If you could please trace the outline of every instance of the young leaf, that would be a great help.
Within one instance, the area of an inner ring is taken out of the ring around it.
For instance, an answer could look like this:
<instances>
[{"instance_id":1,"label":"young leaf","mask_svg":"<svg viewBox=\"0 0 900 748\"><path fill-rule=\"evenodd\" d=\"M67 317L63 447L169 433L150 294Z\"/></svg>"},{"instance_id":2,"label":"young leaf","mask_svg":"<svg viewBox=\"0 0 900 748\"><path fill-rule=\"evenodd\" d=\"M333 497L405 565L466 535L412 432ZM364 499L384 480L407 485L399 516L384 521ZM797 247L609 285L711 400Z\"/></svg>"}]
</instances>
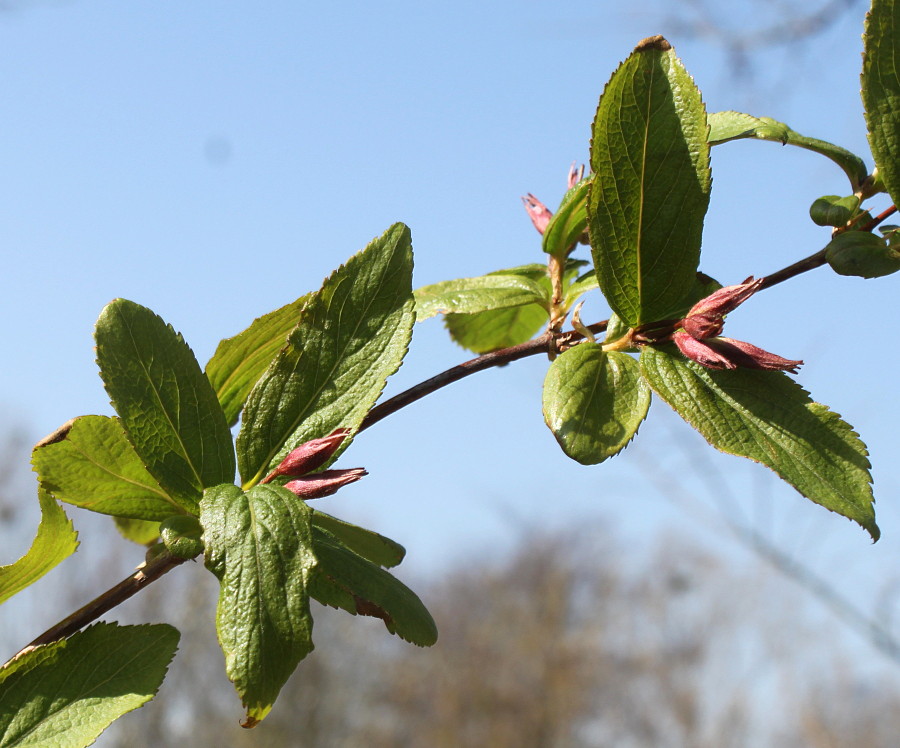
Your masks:
<instances>
[{"instance_id":1,"label":"young leaf","mask_svg":"<svg viewBox=\"0 0 900 748\"><path fill-rule=\"evenodd\" d=\"M270 485L259 485L245 492L232 484L207 489L201 501L200 521L204 531L205 565L221 582L216 619L219 641L225 654L226 670L247 710L246 727L252 727L268 714L280 690L299 662L313 649L312 626L307 586L317 563L312 546L310 509L287 489Z\"/></svg>"},{"instance_id":2,"label":"young leaf","mask_svg":"<svg viewBox=\"0 0 900 748\"><path fill-rule=\"evenodd\" d=\"M355 430L382 392L387 378L397 370L406 352L415 318L411 285L412 252L409 228L397 223L330 276L305 306L300 323L290 334L287 346L283 348L248 396L238 441L239 467L244 485L253 485L272 470L289 451L305 441L326 435L338 428Z\"/></svg>"},{"instance_id":3,"label":"young leaf","mask_svg":"<svg viewBox=\"0 0 900 748\"><path fill-rule=\"evenodd\" d=\"M567 309L571 307L579 297L590 291L599 287L596 273L592 271L577 280L568 287L564 289L564 305Z\"/></svg>"},{"instance_id":4,"label":"young leaf","mask_svg":"<svg viewBox=\"0 0 900 748\"><path fill-rule=\"evenodd\" d=\"M648 412L651 396L649 388L641 377L638 362L628 354L614 351L606 354L598 344L585 342L564 352L551 364L544 383L543 406L545 421L566 454L583 465L597 464L620 452L633 438Z\"/></svg>"},{"instance_id":5,"label":"young leaf","mask_svg":"<svg viewBox=\"0 0 900 748\"><path fill-rule=\"evenodd\" d=\"M195 512L204 487L233 481L234 476L234 449L223 411L209 382L183 338L152 311L131 301L117 299L104 308L96 325L97 360L105 386L128 437L149 472L169 496L190 512Z\"/></svg>"},{"instance_id":6,"label":"young leaf","mask_svg":"<svg viewBox=\"0 0 900 748\"><path fill-rule=\"evenodd\" d=\"M229 426L233 426L237 421L249 393L279 351L287 342L287 337L298 323L302 309L312 296L308 294L299 299L257 319L245 330L234 337L222 340L207 365L205 371L224 411Z\"/></svg>"},{"instance_id":7,"label":"young leaf","mask_svg":"<svg viewBox=\"0 0 900 748\"><path fill-rule=\"evenodd\" d=\"M581 181L569 190L564 196L557 211L552 216L544 232L542 240L542 247L544 252L559 257L564 257L579 240L587 229L586 201L591 179L590 177Z\"/></svg>"},{"instance_id":8,"label":"young leaf","mask_svg":"<svg viewBox=\"0 0 900 748\"><path fill-rule=\"evenodd\" d=\"M421 322L440 313L475 313L483 311L519 306L531 303L547 303L546 294L538 283L523 276L517 275L496 273L484 276L446 281L419 288L415 292L417 322Z\"/></svg>"},{"instance_id":9,"label":"young leaf","mask_svg":"<svg viewBox=\"0 0 900 748\"><path fill-rule=\"evenodd\" d=\"M894 203L900 202L900 72L897 65L897 58L900 53L900 3L896 0L873 0L870 12L867 14L864 37L863 65L861 79L861 90L869 141L879 176Z\"/></svg>"},{"instance_id":10,"label":"young leaf","mask_svg":"<svg viewBox=\"0 0 900 748\"><path fill-rule=\"evenodd\" d=\"M313 581L312 593L320 602L342 608L353 614L360 614L380 618L390 632L411 643L421 646L431 646L437 641L437 629L433 619L419 598L407 587L388 572L353 552L330 534L318 528L313 528L313 535L316 555L319 560L319 572Z\"/></svg>"},{"instance_id":11,"label":"young leaf","mask_svg":"<svg viewBox=\"0 0 900 748\"><path fill-rule=\"evenodd\" d=\"M112 623L97 623L67 639L39 646L6 665L0 672L0 746L45 748L51 746L78 748L92 744L113 721L144 704L155 696L177 648L180 632L166 624L122 626Z\"/></svg>"},{"instance_id":12,"label":"young leaf","mask_svg":"<svg viewBox=\"0 0 900 748\"><path fill-rule=\"evenodd\" d=\"M41 519L35 539L26 554L14 563L0 567L0 604L35 582L73 553L78 546L77 533L64 511L46 491L39 488L38 495L41 511Z\"/></svg>"},{"instance_id":13,"label":"young leaf","mask_svg":"<svg viewBox=\"0 0 900 748\"><path fill-rule=\"evenodd\" d=\"M842 169L848 178L854 191L858 191L868 174L867 166L859 156L841 147L825 141L801 135L785 124L767 117L758 117L734 111L725 111L710 114L708 118L710 127L709 144L716 145L738 139L752 138L776 142L785 145L790 145L812 151L829 158Z\"/></svg>"},{"instance_id":14,"label":"young leaf","mask_svg":"<svg viewBox=\"0 0 900 748\"><path fill-rule=\"evenodd\" d=\"M591 163L594 174L587 205L591 244L600 286L613 311L630 326L661 320L690 292L699 260L703 219L708 206L711 181L706 116L700 93L665 38L655 37L643 41L611 77L601 98L593 126Z\"/></svg>"},{"instance_id":15,"label":"young leaf","mask_svg":"<svg viewBox=\"0 0 900 748\"><path fill-rule=\"evenodd\" d=\"M810 208L810 216L814 223L820 226L827 226L840 227L844 226L859 213L860 198L855 195L843 197L835 195L828 195L815 199Z\"/></svg>"},{"instance_id":16,"label":"young leaf","mask_svg":"<svg viewBox=\"0 0 900 748\"><path fill-rule=\"evenodd\" d=\"M867 450L852 427L825 406L812 401L807 393L784 373L753 370L713 371L684 359L676 351L647 347L642 353L640 361L642 372L655 392L719 451L746 457L769 467L806 497L830 510L856 521L877 541L880 534L875 519Z\"/></svg>"},{"instance_id":17,"label":"young leaf","mask_svg":"<svg viewBox=\"0 0 900 748\"><path fill-rule=\"evenodd\" d=\"M900 271L900 253L890 245L888 239L866 231L847 231L834 237L825 248L825 258L834 271L840 275L867 278L882 277Z\"/></svg>"},{"instance_id":18,"label":"young leaf","mask_svg":"<svg viewBox=\"0 0 900 748\"><path fill-rule=\"evenodd\" d=\"M119 532L124 538L140 545L149 545L155 542L158 538L160 534L160 525L159 521L154 521L126 518L117 516L113 517L115 526Z\"/></svg>"},{"instance_id":19,"label":"young leaf","mask_svg":"<svg viewBox=\"0 0 900 748\"><path fill-rule=\"evenodd\" d=\"M449 314L445 316L444 323L452 339L459 345L478 354L482 354L528 341L546 325L549 319L548 311L537 303L505 309L500 309L471 314Z\"/></svg>"},{"instance_id":20,"label":"young leaf","mask_svg":"<svg viewBox=\"0 0 900 748\"><path fill-rule=\"evenodd\" d=\"M184 512L179 502L169 496L147 470L128 439L118 418L102 416L84 416L73 420L50 438L40 443L32 453L32 464L42 486L54 494L57 499L96 512L129 518L160 521L173 514Z\"/></svg>"},{"instance_id":21,"label":"young leaf","mask_svg":"<svg viewBox=\"0 0 900 748\"><path fill-rule=\"evenodd\" d=\"M377 533L333 517L320 511L316 510L311 517L313 525L329 532L348 548L366 559L383 567L390 568L399 565L405 556L405 548L392 540Z\"/></svg>"}]
</instances>

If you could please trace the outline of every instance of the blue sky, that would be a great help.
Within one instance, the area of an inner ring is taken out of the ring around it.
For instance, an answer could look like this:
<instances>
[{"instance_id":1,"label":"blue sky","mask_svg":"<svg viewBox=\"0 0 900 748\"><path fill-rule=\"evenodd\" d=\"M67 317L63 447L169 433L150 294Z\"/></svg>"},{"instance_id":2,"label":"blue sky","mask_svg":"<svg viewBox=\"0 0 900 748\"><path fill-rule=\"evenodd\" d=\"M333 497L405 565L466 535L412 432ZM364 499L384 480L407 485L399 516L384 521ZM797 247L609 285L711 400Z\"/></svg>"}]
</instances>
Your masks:
<instances>
[{"instance_id":1,"label":"blue sky","mask_svg":"<svg viewBox=\"0 0 900 748\"><path fill-rule=\"evenodd\" d=\"M321 3L58 1L8 4L0 16L0 221L6 281L0 304L7 363L0 368L0 413L38 438L74 415L111 412L93 360L92 326L103 305L119 295L149 306L183 333L203 363L220 339L242 330L253 318L316 288L330 271L397 220L412 227L417 286L543 259L537 237L518 198L531 191L552 207L563 193L568 165L588 159L589 129L599 94L613 70L643 36L665 33L702 89L709 110L739 109L784 120L800 132L839 143L868 157L858 87L862 11L849 15L811 46L759 56L753 79L735 82L718 48L667 32L665 3L623 10L618 2ZM563 456L542 421L539 394L547 362L534 358L474 377L419 403L362 435L340 464L365 466L371 475L322 507L393 536L409 548L408 567L425 570L506 547L525 528L609 522L634 541L674 526L713 543L720 536L662 498L648 476L663 467L701 498L710 475L751 523L865 600L894 575L900 544L895 424L900 413L891 391L897 361L891 327L897 279L841 279L825 269L761 294L729 319L729 334L806 363L797 380L856 427L871 448L883 541L872 547L861 530L807 502L755 465L713 454L699 473L690 463L703 442L657 401L635 444L608 464L584 469ZM847 192L842 173L821 157L768 143L742 142L715 148L713 199L704 234L704 270L726 284L773 271L821 248L829 236L806 215L818 195ZM470 357L446 338L438 319L417 326L408 361L390 384L389 395ZM585 307L585 320L603 319L607 311L599 296Z\"/></svg>"}]
</instances>

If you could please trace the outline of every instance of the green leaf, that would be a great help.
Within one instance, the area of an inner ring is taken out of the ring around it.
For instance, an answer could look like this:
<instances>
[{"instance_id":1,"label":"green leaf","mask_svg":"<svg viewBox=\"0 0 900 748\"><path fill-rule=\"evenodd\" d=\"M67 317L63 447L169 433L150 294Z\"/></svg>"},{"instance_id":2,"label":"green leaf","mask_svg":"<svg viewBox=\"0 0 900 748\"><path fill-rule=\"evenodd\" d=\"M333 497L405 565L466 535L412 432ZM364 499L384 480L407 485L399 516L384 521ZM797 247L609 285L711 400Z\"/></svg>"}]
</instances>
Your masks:
<instances>
[{"instance_id":1,"label":"green leaf","mask_svg":"<svg viewBox=\"0 0 900 748\"><path fill-rule=\"evenodd\" d=\"M785 124L767 117L755 117L751 115L732 111L725 111L710 114L708 118L710 127L709 141L712 146L733 140L749 138L771 141L786 145L790 145L812 151L829 158L844 171L854 192L859 190L868 175L868 170L863 160L855 154L841 147L825 141L801 135Z\"/></svg>"},{"instance_id":2,"label":"green leaf","mask_svg":"<svg viewBox=\"0 0 900 748\"><path fill-rule=\"evenodd\" d=\"M251 392L244 410L242 428L238 438L239 470L245 486L254 484L273 469L289 451L305 441L326 435L340 427L354 431L379 397L389 376L399 368L408 346L415 317L411 285L412 251L409 228L397 223L329 277L304 308L299 325L291 332L287 346L283 348Z\"/></svg>"},{"instance_id":3,"label":"green leaf","mask_svg":"<svg viewBox=\"0 0 900 748\"><path fill-rule=\"evenodd\" d=\"M714 371L682 358L673 348L669 350L647 347L642 353L640 361L642 372L655 392L720 451L748 458L769 467L806 497L830 510L856 521L877 540L880 534L875 518L867 449L850 425L825 406L812 401L807 392L784 373L753 370Z\"/></svg>"},{"instance_id":4,"label":"green leaf","mask_svg":"<svg viewBox=\"0 0 900 748\"><path fill-rule=\"evenodd\" d=\"M825 258L834 271L840 275L867 278L882 277L897 272L900 268L900 253L889 244L888 239L865 231L849 231L836 235L825 248Z\"/></svg>"},{"instance_id":5,"label":"green leaf","mask_svg":"<svg viewBox=\"0 0 900 748\"><path fill-rule=\"evenodd\" d=\"M351 550L368 560L381 566L389 568L399 565L405 556L405 548L392 540L377 533L349 523L317 510L313 512L312 521L313 525L329 532Z\"/></svg>"},{"instance_id":6,"label":"green leaf","mask_svg":"<svg viewBox=\"0 0 900 748\"><path fill-rule=\"evenodd\" d=\"M826 195L815 200L810 207L810 216L814 223L820 226L844 227L856 216L859 210L860 200L858 196L854 195L843 197L835 195Z\"/></svg>"},{"instance_id":7,"label":"green leaf","mask_svg":"<svg viewBox=\"0 0 900 748\"><path fill-rule=\"evenodd\" d=\"M193 559L204 551L202 537L203 529L197 518L180 515L173 515L159 525L159 536L161 541L170 554L178 558L187 559Z\"/></svg>"},{"instance_id":8,"label":"green leaf","mask_svg":"<svg viewBox=\"0 0 900 748\"><path fill-rule=\"evenodd\" d=\"M864 45L861 90L869 141L879 177L894 203L900 202L900 71L896 60L900 54L900 4L894 0L873 0L870 11L867 15L864 36Z\"/></svg>"},{"instance_id":9,"label":"green leaf","mask_svg":"<svg viewBox=\"0 0 900 748\"><path fill-rule=\"evenodd\" d=\"M591 271L577 280L567 287L564 291L564 305L566 309L570 309L578 298L586 293L599 287L598 279L595 272Z\"/></svg>"},{"instance_id":10,"label":"green leaf","mask_svg":"<svg viewBox=\"0 0 900 748\"><path fill-rule=\"evenodd\" d=\"M38 489L38 495L41 511L41 519L35 539L26 554L14 563L0 567L0 603L4 602L14 595L31 585L72 554L78 546L77 533L64 511L44 489Z\"/></svg>"},{"instance_id":11,"label":"green leaf","mask_svg":"<svg viewBox=\"0 0 900 748\"><path fill-rule=\"evenodd\" d=\"M524 306L465 315L461 314L449 314L444 317L445 325L452 339L459 345L478 354L481 354L523 343L530 339L548 323L549 315L545 308L536 304L529 304Z\"/></svg>"},{"instance_id":12,"label":"green leaf","mask_svg":"<svg viewBox=\"0 0 900 748\"><path fill-rule=\"evenodd\" d=\"M543 406L545 421L566 454L581 464L588 465L600 463L624 449L636 433L648 412L651 396L650 389L641 377L638 362L626 353L603 351L600 345L587 342L566 350L551 364L544 383Z\"/></svg>"},{"instance_id":13,"label":"green leaf","mask_svg":"<svg viewBox=\"0 0 900 748\"><path fill-rule=\"evenodd\" d=\"M488 274L490 275L446 281L426 286L415 291L417 321L422 321L440 313L475 313L483 311L513 307L531 303L546 303L546 295L540 285L534 281L519 275Z\"/></svg>"},{"instance_id":14,"label":"green leaf","mask_svg":"<svg viewBox=\"0 0 900 748\"><path fill-rule=\"evenodd\" d=\"M97 360L106 389L128 437L149 472L169 496L190 512L195 513L203 488L233 480L235 466L232 439L223 411L209 382L183 338L152 311L131 301L116 299L104 309L96 325Z\"/></svg>"},{"instance_id":15,"label":"green leaf","mask_svg":"<svg viewBox=\"0 0 900 748\"><path fill-rule=\"evenodd\" d=\"M221 582L216 618L219 641L225 655L227 676L231 679L247 710L246 727L252 727L269 713L280 690L299 662L313 649L312 624L307 587L317 563L312 547L310 508L291 492L278 486L260 485L245 492L232 484L207 489L201 502L200 522L204 529L205 565Z\"/></svg>"},{"instance_id":16,"label":"green leaf","mask_svg":"<svg viewBox=\"0 0 900 748\"><path fill-rule=\"evenodd\" d=\"M791 129L786 125L769 118L760 118L744 113L733 111L723 111L708 114L709 131L708 138L710 145L716 145L738 139L755 138L788 144Z\"/></svg>"},{"instance_id":17,"label":"green leaf","mask_svg":"<svg viewBox=\"0 0 900 748\"><path fill-rule=\"evenodd\" d=\"M41 484L59 500L96 512L129 518L159 521L175 513L183 512L180 502L170 497L148 471L128 439L119 419L105 416L84 416L73 420L35 448L32 457L32 464Z\"/></svg>"},{"instance_id":18,"label":"green leaf","mask_svg":"<svg viewBox=\"0 0 900 748\"><path fill-rule=\"evenodd\" d=\"M613 311L631 327L663 319L690 292L699 260L703 219L708 206L711 181L705 110L700 93L669 45L661 36L643 41L611 77L601 98L593 126L591 165L595 175L588 198L588 215L592 250L601 288Z\"/></svg>"},{"instance_id":19,"label":"green leaf","mask_svg":"<svg viewBox=\"0 0 900 748\"><path fill-rule=\"evenodd\" d=\"M316 527L313 531L316 555L319 560L319 572L313 584L312 593L320 602L344 609L353 614L360 614L380 618L391 633L419 646L431 646L437 641L437 629L433 619L419 598L407 587L388 572L349 549L328 532Z\"/></svg>"},{"instance_id":20,"label":"green leaf","mask_svg":"<svg viewBox=\"0 0 900 748\"><path fill-rule=\"evenodd\" d=\"M281 348L285 346L289 334L297 325L302 309L312 296L308 294L288 304L255 320L247 329L233 337L222 340L207 365L205 371L224 411L229 426L233 426L237 421L249 393Z\"/></svg>"},{"instance_id":21,"label":"green leaf","mask_svg":"<svg viewBox=\"0 0 900 748\"><path fill-rule=\"evenodd\" d=\"M6 665L0 672L0 747L5 748L32 746L36 748L79 748L90 745L115 720L152 699L159 689L178 644L180 632L166 624L123 626L112 623L97 623L67 639L39 646Z\"/></svg>"},{"instance_id":22,"label":"green leaf","mask_svg":"<svg viewBox=\"0 0 900 748\"><path fill-rule=\"evenodd\" d=\"M160 523L157 521L152 521L119 517L112 517L117 529L123 537L140 545L149 545L155 542L158 538L160 534Z\"/></svg>"},{"instance_id":23,"label":"green leaf","mask_svg":"<svg viewBox=\"0 0 900 748\"><path fill-rule=\"evenodd\" d=\"M565 257L587 230L587 222L586 203L591 177L584 179L567 191L557 210L551 218L544 232L542 240L542 247L544 252L559 257Z\"/></svg>"}]
</instances>

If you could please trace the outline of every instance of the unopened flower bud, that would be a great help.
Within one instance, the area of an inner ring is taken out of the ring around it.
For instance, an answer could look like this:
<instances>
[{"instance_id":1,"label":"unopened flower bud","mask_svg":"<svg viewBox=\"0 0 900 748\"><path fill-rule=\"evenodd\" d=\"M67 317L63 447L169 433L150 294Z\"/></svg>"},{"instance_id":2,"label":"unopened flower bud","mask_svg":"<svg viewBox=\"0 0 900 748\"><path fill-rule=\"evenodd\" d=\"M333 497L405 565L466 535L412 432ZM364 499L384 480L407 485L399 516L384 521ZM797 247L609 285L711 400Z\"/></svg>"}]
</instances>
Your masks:
<instances>
[{"instance_id":1,"label":"unopened flower bud","mask_svg":"<svg viewBox=\"0 0 900 748\"><path fill-rule=\"evenodd\" d=\"M300 445L289 453L282 461L261 483L267 483L279 476L300 476L308 474L325 464L335 453L349 433L349 429L337 429L328 436L311 440Z\"/></svg>"},{"instance_id":2,"label":"unopened flower bud","mask_svg":"<svg viewBox=\"0 0 900 748\"><path fill-rule=\"evenodd\" d=\"M773 371L785 371L796 373L797 368L803 364L803 360L790 360L769 352L749 343L725 337L716 337L703 340L699 340L684 332L678 331L673 334L672 338L679 350L688 358L707 368L732 370L739 367Z\"/></svg>"},{"instance_id":3,"label":"unopened flower bud","mask_svg":"<svg viewBox=\"0 0 900 748\"><path fill-rule=\"evenodd\" d=\"M672 340L685 356L707 368L716 369L735 369L736 365L723 355L710 346L706 341L701 341L682 331L676 331L672 336Z\"/></svg>"},{"instance_id":4,"label":"unopened flower bud","mask_svg":"<svg viewBox=\"0 0 900 748\"><path fill-rule=\"evenodd\" d=\"M568 178L568 188L571 189L583 179L585 168L583 164L577 168L575 162L573 162L570 167Z\"/></svg>"},{"instance_id":5,"label":"unopened flower bud","mask_svg":"<svg viewBox=\"0 0 900 748\"><path fill-rule=\"evenodd\" d=\"M695 304L690 310L683 321L683 326L686 332L698 339L703 339L718 336L724 323L724 316L732 311L758 291L764 280L750 277L741 284L724 287L719 289Z\"/></svg>"},{"instance_id":6,"label":"unopened flower bud","mask_svg":"<svg viewBox=\"0 0 900 748\"><path fill-rule=\"evenodd\" d=\"M368 473L364 468L354 468L351 469L327 470L316 474L298 478L287 483L283 486L303 499L314 499L329 496L344 486L357 481Z\"/></svg>"},{"instance_id":7,"label":"unopened flower bud","mask_svg":"<svg viewBox=\"0 0 900 748\"><path fill-rule=\"evenodd\" d=\"M529 193L521 198L534 226L540 234L544 233L552 217L552 212L540 201Z\"/></svg>"},{"instance_id":8,"label":"unopened flower bud","mask_svg":"<svg viewBox=\"0 0 900 748\"><path fill-rule=\"evenodd\" d=\"M801 360L790 360L764 350L747 342L724 337L719 337L711 342L716 348L738 366L757 369L775 371L788 371L792 373L797 373L797 368L805 362Z\"/></svg>"}]
</instances>

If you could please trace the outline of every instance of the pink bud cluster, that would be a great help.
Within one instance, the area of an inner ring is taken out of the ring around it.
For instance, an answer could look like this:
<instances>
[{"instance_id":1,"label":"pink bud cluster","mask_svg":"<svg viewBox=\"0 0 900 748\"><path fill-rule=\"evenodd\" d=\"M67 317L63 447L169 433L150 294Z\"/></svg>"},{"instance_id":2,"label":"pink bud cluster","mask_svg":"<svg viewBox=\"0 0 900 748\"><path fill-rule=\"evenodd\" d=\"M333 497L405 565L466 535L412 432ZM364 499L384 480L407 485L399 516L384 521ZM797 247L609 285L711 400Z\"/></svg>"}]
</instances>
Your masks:
<instances>
[{"instance_id":1,"label":"pink bud cluster","mask_svg":"<svg viewBox=\"0 0 900 748\"><path fill-rule=\"evenodd\" d=\"M282 461L261 483L268 483L278 477L285 476L294 478L283 485L302 499L312 499L330 496L342 487L357 481L367 474L366 469L360 468L327 470L309 475L314 471L326 463L335 453L349 433L349 429L338 429L328 436L305 442L290 452Z\"/></svg>"},{"instance_id":2,"label":"pink bud cluster","mask_svg":"<svg viewBox=\"0 0 900 748\"><path fill-rule=\"evenodd\" d=\"M538 232L543 235L553 215L553 213L539 200L533 194L529 193L521 198L525 206L525 208L533 224ZM567 180L568 188L570 189L579 183L584 177L584 166L577 168L574 162L570 167Z\"/></svg>"},{"instance_id":3,"label":"pink bud cluster","mask_svg":"<svg viewBox=\"0 0 900 748\"><path fill-rule=\"evenodd\" d=\"M679 349L686 357L708 368L717 369L735 369L739 367L796 373L797 367L803 364L803 360L790 360L764 350L746 342L720 336L724 323L724 316L732 311L760 289L763 280L750 277L741 284L722 288L695 304L681 322L682 329L673 333L672 338Z\"/></svg>"}]
</instances>

